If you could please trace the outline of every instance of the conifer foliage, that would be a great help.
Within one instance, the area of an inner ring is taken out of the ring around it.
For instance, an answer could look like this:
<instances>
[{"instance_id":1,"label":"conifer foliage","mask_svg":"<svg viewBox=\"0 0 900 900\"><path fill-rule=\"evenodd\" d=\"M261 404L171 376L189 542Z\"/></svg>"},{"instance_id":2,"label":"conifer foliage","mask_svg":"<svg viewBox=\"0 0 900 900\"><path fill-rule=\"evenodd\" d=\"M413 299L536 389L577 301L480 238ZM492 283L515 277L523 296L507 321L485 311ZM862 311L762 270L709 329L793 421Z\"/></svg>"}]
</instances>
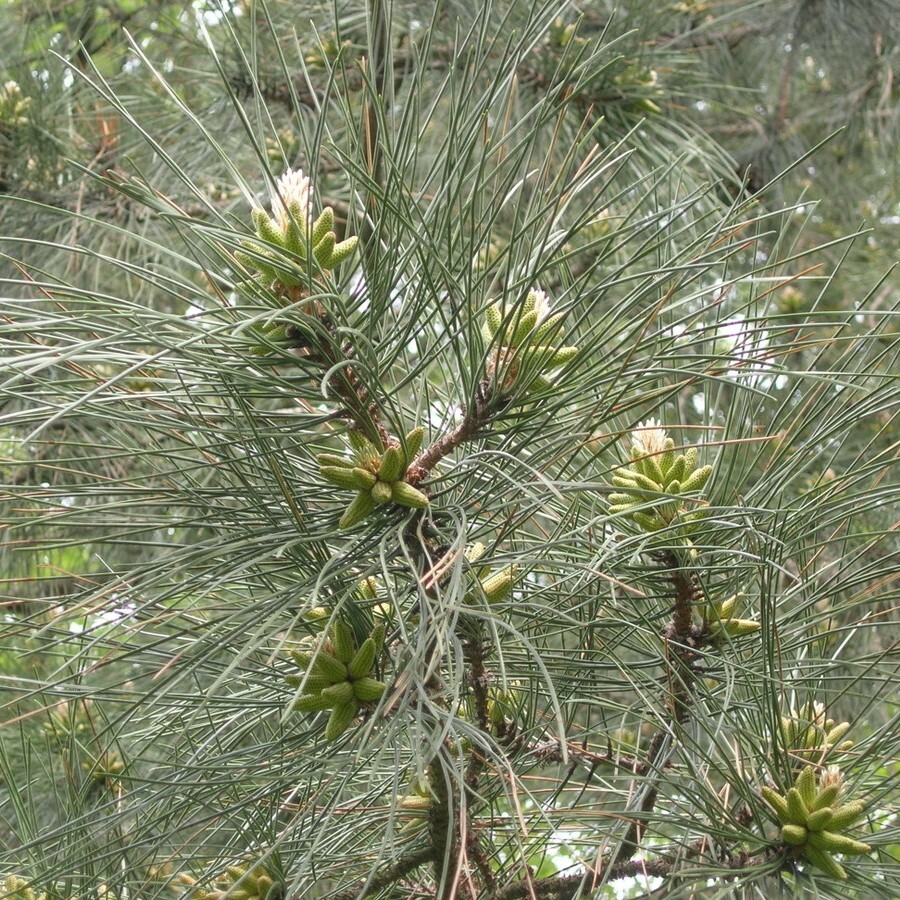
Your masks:
<instances>
[{"instance_id":1,"label":"conifer foliage","mask_svg":"<svg viewBox=\"0 0 900 900\"><path fill-rule=\"evenodd\" d=\"M0 891L20 900L188 897L203 900L803 896L893 896L900 892L895 814L899 730L892 698L898 567L896 421L900 344L888 274L870 267L863 284L854 234L817 245L826 224L789 195L799 172L770 168L790 136L812 129L783 89L765 145L746 155L710 123L710 103L728 124L744 89L720 75L785 20L810 59L852 4L770 3L694 2L616 5L524 2L298 4L285 2L135 3L113 0L42 10L11 2L0 13L18 24L17 71L0 72L0 173L3 266L0 550L6 606L0 667L5 726L0 731ZM888 95L857 97L854 122L874 139L894 112L889 4L874 4L865 21ZM783 50L789 86L802 79L796 49ZM878 166L876 149L861 142L856 158ZM814 30L809 8L828 7Z\"/></svg>"}]
</instances>

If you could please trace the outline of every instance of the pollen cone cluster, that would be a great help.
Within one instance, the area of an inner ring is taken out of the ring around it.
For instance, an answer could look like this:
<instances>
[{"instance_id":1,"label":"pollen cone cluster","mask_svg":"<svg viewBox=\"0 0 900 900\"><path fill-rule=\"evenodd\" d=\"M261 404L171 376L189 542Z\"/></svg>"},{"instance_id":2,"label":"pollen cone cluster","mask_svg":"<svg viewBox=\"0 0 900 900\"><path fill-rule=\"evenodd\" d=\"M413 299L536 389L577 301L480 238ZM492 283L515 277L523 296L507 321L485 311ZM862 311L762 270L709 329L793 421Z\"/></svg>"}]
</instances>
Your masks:
<instances>
[{"instance_id":1,"label":"pollen cone cluster","mask_svg":"<svg viewBox=\"0 0 900 900\"><path fill-rule=\"evenodd\" d=\"M552 387L552 373L571 362L578 354L579 348L575 346L556 347L548 343L562 334L560 324L565 314L549 314L549 304L543 291L535 289L529 292L524 301L519 305L508 307L493 302L487 309L482 329L484 338L492 347L487 374L500 394L507 394L518 388L526 392Z\"/></svg>"},{"instance_id":2,"label":"pollen cone cluster","mask_svg":"<svg viewBox=\"0 0 900 900\"><path fill-rule=\"evenodd\" d=\"M474 566L475 575L479 585L468 591L465 598L468 603L477 602L481 593L491 603L499 602L507 597L511 592L517 581L517 569L514 565L506 567L492 574L490 566ZM466 550L466 557L469 562L474 564L486 552L483 543L477 542Z\"/></svg>"},{"instance_id":3,"label":"pollen cone cluster","mask_svg":"<svg viewBox=\"0 0 900 900\"><path fill-rule=\"evenodd\" d=\"M236 252L237 260L247 268L253 270L276 286L288 288L301 284L311 276L335 268L352 254L359 239L354 236L338 242L334 228L334 213L332 207L325 207L316 219L312 219L311 188L309 179L301 171L288 170L277 180L277 190L272 199L274 218L261 208L254 209L251 214L254 229L261 242L245 241L244 246L248 252Z\"/></svg>"},{"instance_id":4,"label":"pollen cone cluster","mask_svg":"<svg viewBox=\"0 0 900 900\"><path fill-rule=\"evenodd\" d=\"M193 900L247 900L281 900L285 895L285 885L271 868L261 862L255 864L241 864L228 866L215 880L213 888L209 889L195 887L197 881L192 876L185 874L180 875L177 880L181 884L193 889L189 895Z\"/></svg>"},{"instance_id":5,"label":"pollen cone cluster","mask_svg":"<svg viewBox=\"0 0 900 900\"><path fill-rule=\"evenodd\" d=\"M822 758L831 751L843 752L853 748L853 740L842 740L850 729L849 722L836 723L835 719L827 718L824 704L811 701L798 711L791 709L789 715L781 717L781 728L783 744L793 757L809 760Z\"/></svg>"},{"instance_id":6,"label":"pollen cone cluster","mask_svg":"<svg viewBox=\"0 0 900 900\"><path fill-rule=\"evenodd\" d=\"M25 125L28 121L27 110L31 103L31 98L22 96L21 87L16 81L9 80L0 86L0 129L3 125L8 128Z\"/></svg>"},{"instance_id":7,"label":"pollen cone cluster","mask_svg":"<svg viewBox=\"0 0 900 900\"><path fill-rule=\"evenodd\" d=\"M391 503L420 510L429 504L428 497L405 480L409 464L421 448L424 432L423 428L416 428L406 436L403 447L393 445L381 451L359 432L352 431L348 434L355 453L351 458L324 453L318 456L322 476L336 486L357 492L355 499L349 504L339 523L339 528L348 529L362 521L378 506Z\"/></svg>"},{"instance_id":8,"label":"pollen cone cluster","mask_svg":"<svg viewBox=\"0 0 900 900\"><path fill-rule=\"evenodd\" d=\"M332 710L325 731L325 739L330 741L339 737L350 725L359 712L361 705L377 701L385 691L386 684L372 677L375 663L383 643L385 630L382 624L377 625L359 647L348 624L339 619L334 622L328 640L321 642L315 651L293 650L291 655L295 663L306 671L302 674L291 674L285 677L288 684L295 687L302 686L303 694L293 704L293 709L302 712Z\"/></svg>"},{"instance_id":9,"label":"pollen cone cluster","mask_svg":"<svg viewBox=\"0 0 900 900\"><path fill-rule=\"evenodd\" d=\"M68 896L60 890L59 885L53 885L49 891L36 892L28 880L15 874L0 875L0 899L5 900L78 900L73 896ZM104 900L108 896L112 896L105 884L101 883L96 889L97 900Z\"/></svg>"},{"instance_id":10,"label":"pollen cone cluster","mask_svg":"<svg viewBox=\"0 0 900 900\"><path fill-rule=\"evenodd\" d=\"M630 454L631 462L610 479L621 492L609 495L610 513L626 515L645 531L652 532L665 528L685 513L685 506L681 498L701 491L711 475L712 465L697 467L698 449L692 446L680 454L676 454L674 442L654 419L650 419L635 430Z\"/></svg>"},{"instance_id":11,"label":"pollen cone cluster","mask_svg":"<svg viewBox=\"0 0 900 900\"><path fill-rule=\"evenodd\" d=\"M5 876L2 883L3 887L3 897L9 900L45 900L45 893L37 894L28 881L14 874L10 874Z\"/></svg>"},{"instance_id":12,"label":"pollen cone cluster","mask_svg":"<svg viewBox=\"0 0 900 900\"><path fill-rule=\"evenodd\" d=\"M757 621L737 617L746 596L742 593L738 593L713 606L712 614L708 616L709 634L714 641L718 641L745 636L759 630L762 625Z\"/></svg>"},{"instance_id":13,"label":"pollen cone cluster","mask_svg":"<svg viewBox=\"0 0 900 900\"><path fill-rule=\"evenodd\" d=\"M761 788L762 796L774 811L781 825L780 838L786 844L797 849L797 853L813 865L830 876L843 880L848 877L844 868L831 854L838 853L846 855L871 853L871 846L842 833L866 812L866 804L861 801L839 802L843 787L843 777L838 767L830 767L821 775L817 786L815 768L807 765L798 775L793 786L783 794L769 787Z\"/></svg>"},{"instance_id":14,"label":"pollen cone cluster","mask_svg":"<svg viewBox=\"0 0 900 900\"><path fill-rule=\"evenodd\" d=\"M517 709L521 708L522 704L520 697L522 684L518 681L510 681L507 690L497 687L490 691L488 702L488 716L495 731L504 730L504 726L515 719Z\"/></svg>"}]
</instances>

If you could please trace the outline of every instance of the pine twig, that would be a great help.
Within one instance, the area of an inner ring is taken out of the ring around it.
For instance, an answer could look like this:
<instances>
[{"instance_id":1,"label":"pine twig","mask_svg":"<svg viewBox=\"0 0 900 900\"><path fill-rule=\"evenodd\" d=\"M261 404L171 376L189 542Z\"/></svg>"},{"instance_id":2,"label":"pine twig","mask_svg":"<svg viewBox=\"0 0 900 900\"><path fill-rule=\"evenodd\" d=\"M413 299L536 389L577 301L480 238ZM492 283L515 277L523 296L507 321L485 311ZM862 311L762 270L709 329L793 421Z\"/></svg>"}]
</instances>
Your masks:
<instances>
[{"instance_id":1,"label":"pine twig","mask_svg":"<svg viewBox=\"0 0 900 900\"><path fill-rule=\"evenodd\" d=\"M431 859L433 863L435 879L439 886L444 879L444 888L435 896L445 896L450 900L447 890L452 890L453 879L448 877L453 867L447 865L447 861L456 859L458 850L458 830L452 827L453 793L447 783L444 772L437 757L428 766L429 780L433 793L433 800L429 810L428 827L431 846Z\"/></svg>"},{"instance_id":2,"label":"pine twig","mask_svg":"<svg viewBox=\"0 0 900 900\"><path fill-rule=\"evenodd\" d=\"M498 400L491 394L489 381L484 381L478 386L475 402L465 411L462 422L452 431L444 435L420 453L410 466L408 480L411 484L416 485L426 478L436 464L458 447L477 436L489 421L498 408Z\"/></svg>"},{"instance_id":3,"label":"pine twig","mask_svg":"<svg viewBox=\"0 0 900 900\"><path fill-rule=\"evenodd\" d=\"M488 892L492 894L496 891L496 876L492 867L490 858L483 846L476 831L470 828L467 833L466 847L468 856L474 863Z\"/></svg>"},{"instance_id":4,"label":"pine twig","mask_svg":"<svg viewBox=\"0 0 900 900\"><path fill-rule=\"evenodd\" d=\"M488 685L490 677L485 665L483 637L479 629L464 642L463 650L468 666L468 679L474 699L476 724L481 731L487 733L490 729ZM473 748L466 768L465 781L467 791L473 796L477 793L479 778L484 768L484 756Z\"/></svg>"},{"instance_id":5,"label":"pine twig","mask_svg":"<svg viewBox=\"0 0 900 900\"><path fill-rule=\"evenodd\" d=\"M428 847L410 853L379 871L367 881L361 883L356 887L344 890L332 895L332 900L357 900L375 893L400 880L411 872L430 861L432 857L432 849ZM299 900L298 897L291 900Z\"/></svg>"},{"instance_id":6,"label":"pine twig","mask_svg":"<svg viewBox=\"0 0 900 900\"><path fill-rule=\"evenodd\" d=\"M674 683L670 690L669 702L672 724L681 725L688 719L694 681L694 648L693 611L699 589L692 576L686 573L673 551L663 552L661 559L668 572L673 589L674 599L671 619L665 631L666 653ZM638 811L644 815L653 811L658 794L658 784L665 766L664 758L669 751L666 739L670 733L668 729L660 728L651 739L646 761L635 767L635 774L644 775L651 773L650 782ZM632 821L613 859L614 865L630 859L637 851L644 829L640 816Z\"/></svg>"},{"instance_id":7,"label":"pine twig","mask_svg":"<svg viewBox=\"0 0 900 900\"><path fill-rule=\"evenodd\" d=\"M605 870L580 872L567 875L555 876L539 879L524 879L506 887L495 894L492 900L531 900L536 897L545 900L569 900L581 893L585 895L585 888L593 881L598 881L604 878L608 881L626 877L635 877L643 875L662 877L671 873L674 864L666 859L650 862L639 860L618 863Z\"/></svg>"},{"instance_id":8,"label":"pine twig","mask_svg":"<svg viewBox=\"0 0 900 900\"><path fill-rule=\"evenodd\" d=\"M317 309L314 317L317 331L316 339L311 339L297 328L294 335L291 330L288 334L296 337L307 349L309 361L318 364L324 371L333 370L327 384L341 400L343 407L335 416L350 419L354 428L384 447L390 446L390 436L382 420L379 406L371 397L369 388L360 381L353 370L354 359L352 347L341 343L332 320L324 309ZM302 286L285 289L285 299L292 304L303 301L306 295Z\"/></svg>"},{"instance_id":9,"label":"pine twig","mask_svg":"<svg viewBox=\"0 0 900 900\"><path fill-rule=\"evenodd\" d=\"M629 860L605 865L596 869L540 879L524 879L506 887L492 895L492 900L568 900L579 895L588 896L602 882L608 883L622 878L653 877L665 878L676 873L676 867L686 858L695 858L702 855L708 842L704 839L692 843L682 849L677 858L662 858L655 860ZM726 855L716 860L718 864L727 869L737 870L750 868L773 855L770 847L753 856L744 851Z\"/></svg>"},{"instance_id":10,"label":"pine twig","mask_svg":"<svg viewBox=\"0 0 900 900\"><path fill-rule=\"evenodd\" d=\"M610 751L600 753L580 748L568 743L567 752L569 757L590 770L594 770L600 765L608 765L635 770L640 764L638 760L630 756L616 754ZM563 763L562 751L558 742L553 741L542 744L536 744L526 749L542 764Z\"/></svg>"}]
</instances>

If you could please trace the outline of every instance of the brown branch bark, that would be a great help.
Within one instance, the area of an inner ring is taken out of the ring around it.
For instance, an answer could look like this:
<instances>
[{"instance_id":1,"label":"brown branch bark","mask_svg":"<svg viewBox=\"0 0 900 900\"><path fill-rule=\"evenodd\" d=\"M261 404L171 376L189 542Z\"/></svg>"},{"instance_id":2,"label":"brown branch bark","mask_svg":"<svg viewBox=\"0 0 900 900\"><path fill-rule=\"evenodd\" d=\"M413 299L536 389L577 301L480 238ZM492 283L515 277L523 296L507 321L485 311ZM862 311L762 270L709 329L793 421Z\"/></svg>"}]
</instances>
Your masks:
<instances>
[{"instance_id":1,"label":"brown branch bark","mask_svg":"<svg viewBox=\"0 0 900 900\"><path fill-rule=\"evenodd\" d=\"M485 380L478 387L475 402L466 410L462 421L456 429L444 435L424 450L410 465L407 479L411 484L416 485L424 480L437 463L461 445L477 436L500 406L500 400L491 394L489 382Z\"/></svg>"},{"instance_id":2,"label":"brown branch bark","mask_svg":"<svg viewBox=\"0 0 900 900\"><path fill-rule=\"evenodd\" d=\"M432 849L428 847L415 851L380 870L366 882L362 882L356 887L338 892L332 895L332 900L357 900L378 892L398 881L416 869L430 861L432 857ZM290 900L299 900L298 896Z\"/></svg>"},{"instance_id":3,"label":"brown branch bark","mask_svg":"<svg viewBox=\"0 0 900 900\"><path fill-rule=\"evenodd\" d=\"M455 868L454 861L458 858L459 850L458 830L452 821L454 804L453 790L448 784L442 767L437 757L428 767L430 784L433 794L433 801L429 813L428 827L431 846L431 859L433 863L435 880L440 886L443 881L443 887L439 889L435 896L447 900L452 900L454 880L452 874Z\"/></svg>"},{"instance_id":4,"label":"brown branch bark","mask_svg":"<svg viewBox=\"0 0 900 900\"><path fill-rule=\"evenodd\" d=\"M492 895L496 890L496 877L492 867L490 857L483 847L478 835L472 828L467 833L466 845L468 856L474 862L486 890Z\"/></svg>"},{"instance_id":5,"label":"brown branch bark","mask_svg":"<svg viewBox=\"0 0 900 900\"><path fill-rule=\"evenodd\" d=\"M477 622L473 624L474 632L464 641L463 650L468 666L467 676L474 700L475 708L475 720L479 729L486 733L490 731L489 699L488 690L490 677L485 664L484 644L481 623ZM478 749L473 748L466 768L464 779L470 801L474 800L478 790L480 776L484 770L485 762L483 755Z\"/></svg>"},{"instance_id":6,"label":"brown branch bark","mask_svg":"<svg viewBox=\"0 0 900 900\"><path fill-rule=\"evenodd\" d=\"M569 900L580 894L586 898L602 880L608 883L617 879L647 876L664 878L671 875L677 875L677 867L683 860L703 856L709 843L704 839L695 842L679 850L677 858L662 858L655 860L631 860L605 865L597 869L539 879L524 879L502 889L492 896L492 900L532 900L536 897L542 900ZM749 868L772 856L774 848L768 848L761 853L753 855L743 851L725 855L715 860L722 868L735 870ZM774 852L783 852L783 848L777 848Z\"/></svg>"},{"instance_id":7,"label":"brown branch bark","mask_svg":"<svg viewBox=\"0 0 900 900\"><path fill-rule=\"evenodd\" d=\"M693 614L696 603L701 596L701 590L696 578L685 569L671 550L663 554L663 563L668 570L674 593L674 602L671 619L665 633L667 658L671 664L670 669L673 680L671 688L670 703L674 720L681 725L688 717L695 675L694 668L696 657L694 642Z\"/></svg>"},{"instance_id":8,"label":"brown branch bark","mask_svg":"<svg viewBox=\"0 0 900 900\"><path fill-rule=\"evenodd\" d=\"M672 615L664 634L666 645L665 651L670 679L668 703L673 725L682 725L689 716L695 677L694 667L695 657L693 615L694 606L700 589L693 576L684 569L674 552L666 550L661 557L673 588L673 601ZM660 729L652 736L646 760L635 767L635 775L650 775L650 784L636 813L647 814L653 810L658 796L658 784L665 766L664 758L668 752L666 739L671 732L667 729ZM643 835L644 825L642 815L632 821L613 860L614 865L630 859L637 850Z\"/></svg>"},{"instance_id":9,"label":"brown branch bark","mask_svg":"<svg viewBox=\"0 0 900 900\"><path fill-rule=\"evenodd\" d=\"M531 900L535 897L545 900L568 900L581 893L585 896L589 896L591 882L595 883L604 878L609 881L621 878L645 875L661 877L670 874L673 868L673 862L666 860L650 861L628 861L616 864L597 871L589 871L540 879L524 879L497 892L494 896L494 900Z\"/></svg>"},{"instance_id":10,"label":"brown branch bark","mask_svg":"<svg viewBox=\"0 0 900 900\"><path fill-rule=\"evenodd\" d=\"M599 753L580 748L568 743L567 748L568 757L588 768L593 770L600 765L610 765L634 770L641 764L633 757L614 753L610 751ZM535 756L541 764L562 763L563 759L562 751L558 742L551 741L544 744L537 744L527 748L531 754Z\"/></svg>"}]
</instances>

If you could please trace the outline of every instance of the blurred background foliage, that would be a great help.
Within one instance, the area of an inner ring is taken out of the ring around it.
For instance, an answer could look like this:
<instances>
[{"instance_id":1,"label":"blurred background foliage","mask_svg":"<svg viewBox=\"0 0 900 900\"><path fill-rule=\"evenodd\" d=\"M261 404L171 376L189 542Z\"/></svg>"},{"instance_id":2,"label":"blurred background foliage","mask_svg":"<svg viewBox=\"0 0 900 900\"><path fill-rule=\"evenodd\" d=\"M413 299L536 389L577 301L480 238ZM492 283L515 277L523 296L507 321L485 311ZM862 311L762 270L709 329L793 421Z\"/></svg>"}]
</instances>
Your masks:
<instances>
[{"instance_id":1,"label":"blurred background foliage","mask_svg":"<svg viewBox=\"0 0 900 900\"><path fill-rule=\"evenodd\" d=\"M562 730L573 743L640 756L663 716L658 699L667 588L635 539L603 524L603 486L627 453L627 432L651 414L670 422L678 445L701 442L714 471L711 519L703 534L705 590L719 598L749 586L764 623L779 621L779 638L742 651L737 668L713 661L696 703L709 716L690 744L708 775L702 786L672 779L654 839L688 843L698 814L747 832L738 804L750 806L776 711L820 697L858 726L858 773L880 810L896 792L896 701L889 696L896 561L898 156L898 7L895 0L809 0L465 4L58 2L0 4L0 262L4 374L0 405L0 581L6 618L0 669L6 694L0 870L23 871L64 896L93 896L97 882L153 897L192 862L210 872L241 853L267 851L300 896L329 896L417 838L420 821L396 805L423 776L422 744L439 754L435 719L460 741L480 740L433 704L425 675L435 641L459 654L467 630L496 644L520 750ZM492 566L515 562L528 575L504 626L460 625L462 565L437 609L417 611L416 540L392 519L350 541L333 531L344 499L320 482L314 452L340 449L340 432L313 366L288 354L255 355L256 329L282 312L268 292L242 293L232 253L250 233L249 208L267 204L274 178L289 166L311 172L319 205L333 205L341 233L361 235L360 266L334 284L335 314L360 360L359 373L395 434L424 423L432 440L452 427L475 399L486 356L477 328L488 298L512 302L538 282L567 313L567 339L586 349L556 394L503 411L478 443L431 479L436 539L446 549L484 540ZM369 721L363 745L323 756L313 723L284 718L283 646L318 629L303 614L321 604L346 612L362 635L385 598L393 605L396 650L413 685L379 732ZM622 809L633 772L611 772L600 787L548 752L518 759L513 790L499 778L485 794L493 812L491 855L502 864L525 860L539 878L600 854L607 834L597 821ZM897 884L897 868L867 859L852 889L866 897ZM778 867L770 862L720 890L752 889ZM881 817L883 858L896 857L895 821ZM354 579L378 576L380 596L363 603ZM516 832L514 790L523 792L528 840ZM448 693L466 683L460 662L449 652ZM809 888L797 874L778 880L786 895ZM424 881L383 896L423 896Z\"/></svg>"}]
</instances>

